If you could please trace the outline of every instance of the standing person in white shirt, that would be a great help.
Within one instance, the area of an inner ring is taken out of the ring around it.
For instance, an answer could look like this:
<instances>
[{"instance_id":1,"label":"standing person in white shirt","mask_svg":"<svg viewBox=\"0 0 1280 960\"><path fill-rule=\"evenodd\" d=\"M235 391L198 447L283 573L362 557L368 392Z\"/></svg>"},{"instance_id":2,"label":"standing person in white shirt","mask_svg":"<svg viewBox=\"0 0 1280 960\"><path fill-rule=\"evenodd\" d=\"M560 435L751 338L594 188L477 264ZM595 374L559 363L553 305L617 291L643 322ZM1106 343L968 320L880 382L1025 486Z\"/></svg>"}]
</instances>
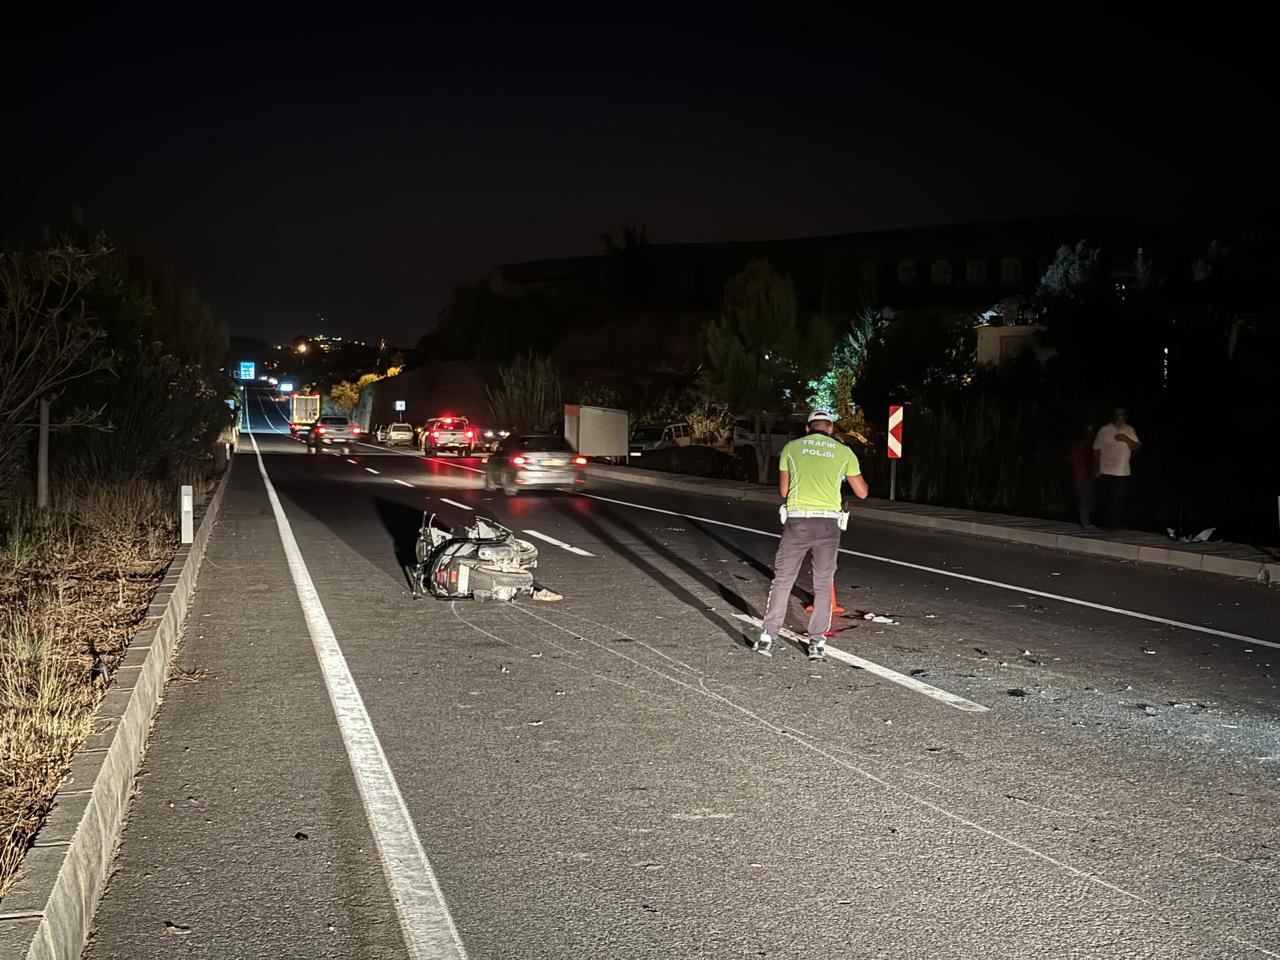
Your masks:
<instances>
[{"instance_id":1,"label":"standing person in white shirt","mask_svg":"<svg viewBox=\"0 0 1280 960\"><path fill-rule=\"evenodd\" d=\"M1109 528L1124 527L1128 522L1128 514L1131 497L1131 455L1142 446L1136 432L1127 422L1127 409L1117 406L1110 422L1102 426L1096 434L1093 445L1095 473L1098 479L1098 498L1102 511L1102 524Z\"/></svg>"}]
</instances>

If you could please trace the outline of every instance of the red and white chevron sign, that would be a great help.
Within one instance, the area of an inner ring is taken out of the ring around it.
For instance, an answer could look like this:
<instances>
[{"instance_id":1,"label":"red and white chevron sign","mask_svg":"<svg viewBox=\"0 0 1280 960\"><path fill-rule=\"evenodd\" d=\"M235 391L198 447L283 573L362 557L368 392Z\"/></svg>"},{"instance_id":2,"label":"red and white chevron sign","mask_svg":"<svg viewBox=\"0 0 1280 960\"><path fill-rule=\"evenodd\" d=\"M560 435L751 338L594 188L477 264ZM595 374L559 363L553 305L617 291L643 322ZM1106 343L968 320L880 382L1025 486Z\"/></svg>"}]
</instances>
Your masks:
<instances>
[{"instance_id":1,"label":"red and white chevron sign","mask_svg":"<svg viewBox=\"0 0 1280 960\"><path fill-rule=\"evenodd\" d=\"M888 444L887 454L890 459L896 459L901 458L903 448L902 444L903 428L903 407L899 405L892 405L889 409Z\"/></svg>"}]
</instances>

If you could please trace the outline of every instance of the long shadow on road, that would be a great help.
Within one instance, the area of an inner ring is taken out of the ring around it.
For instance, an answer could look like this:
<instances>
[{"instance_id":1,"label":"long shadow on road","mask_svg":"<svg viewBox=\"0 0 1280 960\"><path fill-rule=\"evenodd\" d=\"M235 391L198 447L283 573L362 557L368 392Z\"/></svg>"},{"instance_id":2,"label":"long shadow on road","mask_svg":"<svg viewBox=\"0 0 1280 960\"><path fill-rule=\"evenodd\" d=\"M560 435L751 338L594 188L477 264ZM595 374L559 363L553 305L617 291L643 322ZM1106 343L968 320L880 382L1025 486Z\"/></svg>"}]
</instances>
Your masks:
<instances>
[{"instance_id":1,"label":"long shadow on road","mask_svg":"<svg viewBox=\"0 0 1280 960\"><path fill-rule=\"evenodd\" d=\"M775 572L770 566L727 539L708 528L706 524L696 520L686 520L689 524L707 538L761 574L767 581L771 582ZM792 595L798 597L807 605L813 603L813 593L798 586L793 586Z\"/></svg>"},{"instance_id":2,"label":"long shadow on road","mask_svg":"<svg viewBox=\"0 0 1280 960\"><path fill-rule=\"evenodd\" d=\"M404 503L379 497L374 497L374 507L383 527L391 539L393 548L399 567L403 569L416 563L415 547L423 518L422 510Z\"/></svg>"},{"instance_id":3,"label":"long shadow on road","mask_svg":"<svg viewBox=\"0 0 1280 960\"><path fill-rule=\"evenodd\" d=\"M702 616L737 644L745 644L747 639L741 626L716 613L702 600L656 565L622 542L612 533L592 518L578 514L573 517L583 528L661 586L674 597ZM614 511L606 508L602 511L603 517L618 528L630 534L650 549L720 596L734 608L751 616L759 616L754 607L737 593L684 558Z\"/></svg>"}]
</instances>

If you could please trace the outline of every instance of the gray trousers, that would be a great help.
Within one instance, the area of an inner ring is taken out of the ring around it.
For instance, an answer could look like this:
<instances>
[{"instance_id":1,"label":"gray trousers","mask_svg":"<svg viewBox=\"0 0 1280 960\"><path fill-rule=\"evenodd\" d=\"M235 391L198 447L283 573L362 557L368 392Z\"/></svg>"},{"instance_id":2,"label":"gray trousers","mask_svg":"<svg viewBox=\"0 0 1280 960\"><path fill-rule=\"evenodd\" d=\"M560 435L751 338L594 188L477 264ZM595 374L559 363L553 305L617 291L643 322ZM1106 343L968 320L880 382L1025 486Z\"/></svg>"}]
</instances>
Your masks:
<instances>
[{"instance_id":1,"label":"gray trousers","mask_svg":"<svg viewBox=\"0 0 1280 960\"><path fill-rule=\"evenodd\" d=\"M835 518L790 518L785 525L774 563L774 575L762 629L772 637L776 637L785 620L791 593L806 554L811 554L814 602L808 625L807 636L820 641L830 628L832 620L832 586L837 563L841 532Z\"/></svg>"}]
</instances>

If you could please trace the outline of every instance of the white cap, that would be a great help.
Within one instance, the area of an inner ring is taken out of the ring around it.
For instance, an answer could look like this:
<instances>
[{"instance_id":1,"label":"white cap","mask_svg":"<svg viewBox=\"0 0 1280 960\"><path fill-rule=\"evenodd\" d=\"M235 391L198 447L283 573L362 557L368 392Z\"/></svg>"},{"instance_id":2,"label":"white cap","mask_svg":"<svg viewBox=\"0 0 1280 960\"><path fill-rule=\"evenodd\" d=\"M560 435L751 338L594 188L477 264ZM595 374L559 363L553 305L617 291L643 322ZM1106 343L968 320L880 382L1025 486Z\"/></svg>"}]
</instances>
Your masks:
<instances>
[{"instance_id":1,"label":"white cap","mask_svg":"<svg viewBox=\"0 0 1280 960\"><path fill-rule=\"evenodd\" d=\"M811 412L806 422L809 423L819 420L826 420L834 422L839 418L828 410L818 409Z\"/></svg>"}]
</instances>

